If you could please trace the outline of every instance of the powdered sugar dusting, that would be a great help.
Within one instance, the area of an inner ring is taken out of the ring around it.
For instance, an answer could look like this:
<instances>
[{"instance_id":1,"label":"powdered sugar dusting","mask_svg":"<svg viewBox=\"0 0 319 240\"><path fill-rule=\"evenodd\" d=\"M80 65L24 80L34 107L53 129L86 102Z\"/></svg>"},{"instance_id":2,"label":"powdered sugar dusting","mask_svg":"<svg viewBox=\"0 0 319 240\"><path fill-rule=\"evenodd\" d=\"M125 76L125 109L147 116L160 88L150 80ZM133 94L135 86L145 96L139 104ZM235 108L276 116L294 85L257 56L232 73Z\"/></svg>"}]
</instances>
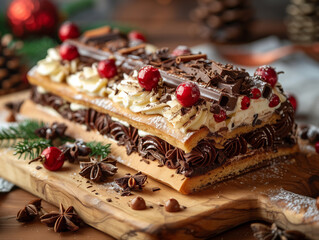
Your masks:
<instances>
[{"instance_id":1,"label":"powdered sugar dusting","mask_svg":"<svg viewBox=\"0 0 319 240\"><path fill-rule=\"evenodd\" d=\"M277 190L271 190L268 195L269 195L269 199L276 205L279 205L285 209L292 211L296 214L300 214L302 213L304 217L304 220L308 220L317 221L319 220L319 212L317 207L316 206L316 200L313 198L304 196L287 191L282 188L281 188Z\"/></svg>"}]
</instances>

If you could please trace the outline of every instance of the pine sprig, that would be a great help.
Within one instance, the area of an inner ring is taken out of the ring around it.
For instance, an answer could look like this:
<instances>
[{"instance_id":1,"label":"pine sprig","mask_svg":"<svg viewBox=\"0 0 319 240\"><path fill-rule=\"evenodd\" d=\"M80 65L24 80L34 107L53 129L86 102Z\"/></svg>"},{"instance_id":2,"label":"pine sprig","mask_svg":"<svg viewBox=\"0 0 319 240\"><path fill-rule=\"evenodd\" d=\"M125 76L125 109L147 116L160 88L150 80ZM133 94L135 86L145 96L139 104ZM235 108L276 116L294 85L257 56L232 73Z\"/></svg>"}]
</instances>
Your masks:
<instances>
[{"instance_id":1,"label":"pine sprig","mask_svg":"<svg viewBox=\"0 0 319 240\"><path fill-rule=\"evenodd\" d=\"M91 150L90 156L98 156L102 159L106 158L111 151L110 147L111 145L112 144L107 144L105 145L100 142L88 142L87 141L86 146L90 148Z\"/></svg>"},{"instance_id":2,"label":"pine sprig","mask_svg":"<svg viewBox=\"0 0 319 240\"><path fill-rule=\"evenodd\" d=\"M33 159L39 156L43 150L51 145L51 141L46 139L40 138L36 139L25 139L19 142L14 146L14 151L15 149L14 155L20 155L18 156L19 160L24 154L24 159L29 158L29 159Z\"/></svg>"},{"instance_id":3,"label":"pine sprig","mask_svg":"<svg viewBox=\"0 0 319 240\"><path fill-rule=\"evenodd\" d=\"M9 143L13 144L15 143L17 139L36 139L39 137L35 134L35 130L44 126L44 123L33 120L26 120L14 126L9 126L11 127L7 128L0 129L0 146L4 147L8 147Z\"/></svg>"}]
</instances>

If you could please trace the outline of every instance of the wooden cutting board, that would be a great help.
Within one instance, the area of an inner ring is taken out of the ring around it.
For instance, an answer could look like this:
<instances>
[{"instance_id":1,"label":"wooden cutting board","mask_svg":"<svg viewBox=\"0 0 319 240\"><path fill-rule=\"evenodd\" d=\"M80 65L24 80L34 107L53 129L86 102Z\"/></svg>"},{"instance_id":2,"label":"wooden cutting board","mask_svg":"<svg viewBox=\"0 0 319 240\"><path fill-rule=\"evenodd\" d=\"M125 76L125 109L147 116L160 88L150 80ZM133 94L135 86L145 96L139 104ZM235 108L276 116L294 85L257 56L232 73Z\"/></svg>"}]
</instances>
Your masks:
<instances>
[{"instance_id":1,"label":"wooden cutting board","mask_svg":"<svg viewBox=\"0 0 319 240\"><path fill-rule=\"evenodd\" d=\"M293 158L274 163L270 166L215 185L205 191L191 195L183 195L154 180L149 179L143 192L136 192L133 196L121 197L112 181L102 184L93 184L78 175L79 166L67 163L59 172L50 172L45 169L35 170L40 164L35 162L29 165L26 161L17 159L11 149L0 149L0 176L14 183L24 189L56 205L62 203L67 206L72 205L84 221L88 224L119 239L179 239L206 238L245 222L253 220L262 220L274 222L284 229L300 230L313 239L319 239L319 212L315 205L315 197L319 195L319 155L315 154L309 146L304 146L302 151ZM172 197L176 199L187 208L177 213L168 213L160 205ZM146 201L148 209L140 211L132 210L128 205L128 201L137 195L142 196ZM126 173L136 173L132 170L119 164L119 171L115 177L124 175ZM160 191L152 192L152 187L160 187ZM112 199L111 203L106 199Z\"/></svg>"}]
</instances>

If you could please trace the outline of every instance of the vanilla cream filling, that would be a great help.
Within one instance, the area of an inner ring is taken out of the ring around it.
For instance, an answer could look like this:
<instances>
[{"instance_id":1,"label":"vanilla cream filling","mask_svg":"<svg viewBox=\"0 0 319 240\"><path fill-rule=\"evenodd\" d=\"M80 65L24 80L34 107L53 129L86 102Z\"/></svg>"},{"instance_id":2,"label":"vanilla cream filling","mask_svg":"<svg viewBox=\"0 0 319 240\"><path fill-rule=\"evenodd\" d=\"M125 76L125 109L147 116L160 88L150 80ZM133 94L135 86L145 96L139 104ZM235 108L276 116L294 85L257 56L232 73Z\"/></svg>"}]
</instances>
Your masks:
<instances>
[{"instance_id":1,"label":"vanilla cream filling","mask_svg":"<svg viewBox=\"0 0 319 240\"><path fill-rule=\"evenodd\" d=\"M177 100L174 94L170 94L171 100L164 102L159 100L164 95L161 81L156 90L148 91L143 90L139 84L137 78L138 73L135 70L132 75L124 74L124 79L118 82L115 81L116 77L112 79L101 78L97 70L97 63L93 63L91 67L84 67L82 71L76 72L76 67L77 61L72 61L66 65L62 65L60 55L56 49L49 49L46 59L39 61L37 70L39 74L49 76L52 81L63 81L66 79L67 84L80 91L85 92L93 96L107 97L114 102L119 104L135 113L141 113L151 115L158 115L162 116L176 128L185 133L188 131L198 130L202 127L207 127L211 132L215 132L223 128L227 127L229 131L240 126L252 124L257 113L259 120L264 121L271 117L274 112L281 104L273 108L269 108L269 100L264 98L255 99L251 99L249 108L245 110L241 110L241 103L243 96L239 97L233 111L227 111L228 120L217 123L214 118L214 114L210 112L210 102L190 107L186 113L182 114L182 106ZM278 95L281 102L286 101L286 97L279 90L280 84L278 83L273 89L273 93ZM71 104L71 111L87 108L85 106ZM126 125L128 124L118 119L113 119Z\"/></svg>"},{"instance_id":2,"label":"vanilla cream filling","mask_svg":"<svg viewBox=\"0 0 319 240\"><path fill-rule=\"evenodd\" d=\"M57 49L53 48L49 48L47 52L47 55L45 59L39 61L37 65L37 71L40 75L47 76L53 81L56 82L64 82L66 78L69 74L75 73L77 71L78 59L75 59L69 62L62 64L62 60L60 55Z\"/></svg>"}]
</instances>

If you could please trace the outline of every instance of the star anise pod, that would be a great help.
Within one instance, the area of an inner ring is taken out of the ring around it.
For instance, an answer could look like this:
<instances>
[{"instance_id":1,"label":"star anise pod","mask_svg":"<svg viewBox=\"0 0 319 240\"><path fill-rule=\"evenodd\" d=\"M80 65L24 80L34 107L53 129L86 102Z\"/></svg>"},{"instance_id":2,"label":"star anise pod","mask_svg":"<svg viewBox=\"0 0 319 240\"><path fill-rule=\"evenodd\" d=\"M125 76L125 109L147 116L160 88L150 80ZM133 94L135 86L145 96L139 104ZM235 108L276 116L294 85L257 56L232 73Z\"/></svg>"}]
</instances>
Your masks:
<instances>
[{"instance_id":1,"label":"star anise pod","mask_svg":"<svg viewBox=\"0 0 319 240\"><path fill-rule=\"evenodd\" d=\"M20 222L28 222L34 220L37 215L38 215L40 210L41 210L41 199L36 199L34 200L29 202L24 208L20 209L18 213L17 214L16 220Z\"/></svg>"},{"instance_id":2,"label":"star anise pod","mask_svg":"<svg viewBox=\"0 0 319 240\"><path fill-rule=\"evenodd\" d=\"M57 138L59 137L63 137L65 136L65 132L67 128L66 124L54 122L51 126L45 126L36 130L35 129L35 134L40 137L43 138L52 140Z\"/></svg>"},{"instance_id":3,"label":"star anise pod","mask_svg":"<svg viewBox=\"0 0 319 240\"><path fill-rule=\"evenodd\" d=\"M45 224L50 227L54 227L54 231L57 232L74 231L78 230L80 225L82 221L79 216L75 213L73 206L68 207L66 211L61 203L60 206L59 212L54 211L43 215L40 219L42 223L46 223Z\"/></svg>"},{"instance_id":4,"label":"star anise pod","mask_svg":"<svg viewBox=\"0 0 319 240\"><path fill-rule=\"evenodd\" d=\"M116 173L118 169L116 166L116 161L107 158L100 161L93 157L91 157L89 162L80 162L80 166L81 170L79 174L83 177L84 177L93 181L94 182L101 182L105 181L107 177L112 176Z\"/></svg>"},{"instance_id":5,"label":"star anise pod","mask_svg":"<svg viewBox=\"0 0 319 240\"><path fill-rule=\"evenodd\" d=\"M68 142L59 147L62 152L63 152L65 157L72 163L79 160L78 159L79 156L83 156L83 157L87 156L91 153L91 149L85 145L86 144L82 141L77 141L73 143L69 142Z\"/></svg>"},{"instance_id":6,"label":"star anise pod","mask_svg":"<svg viewBox=\"0 0 319 240\"><path fill-rule=\"evenodd\" d=\"M251 228L254 234L254 237L258 240L301 240L306 239L306 236L302 233L298 231L292 230L283 230L279 229L275 223L274 223L270 226L260 223L253 223L252 225L251 223Z\"/></svg>"},{"instance_id":7,"label":"star anise pod","mask_svg":"<svg viewBox=\"0 0 319 240\"><path fill-rule=\"evenodd\" d=\"M123 177L120 178L116 178L115 181L123 190L124 193L130 193L130 191L135 190L141 190L143 187L148 177L140 172L139 172L134 175L128 174Z\"/></svg>"}]
</instances>

